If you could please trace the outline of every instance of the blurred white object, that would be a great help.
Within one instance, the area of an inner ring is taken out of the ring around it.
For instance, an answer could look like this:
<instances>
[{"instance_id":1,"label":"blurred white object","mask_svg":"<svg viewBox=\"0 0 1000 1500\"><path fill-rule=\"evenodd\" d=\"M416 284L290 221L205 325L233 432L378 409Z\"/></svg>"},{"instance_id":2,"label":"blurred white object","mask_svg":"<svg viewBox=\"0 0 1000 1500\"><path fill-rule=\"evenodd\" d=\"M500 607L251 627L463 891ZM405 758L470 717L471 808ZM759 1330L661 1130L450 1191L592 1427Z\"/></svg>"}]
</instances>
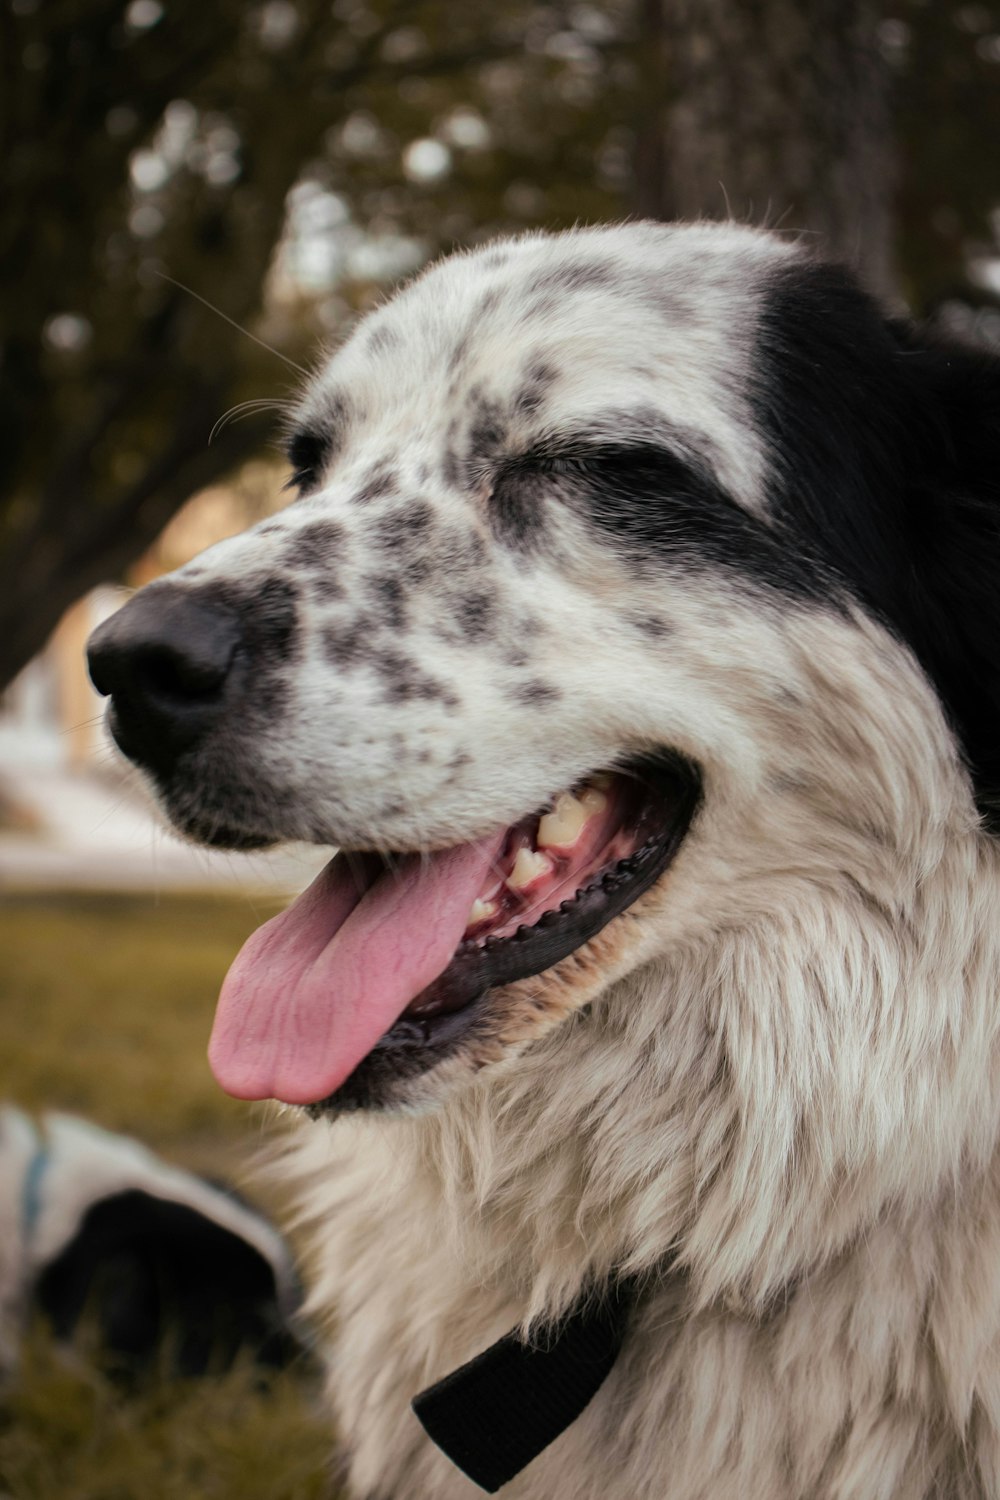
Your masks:
<instances>
[{"instance_id":1,"label":"blurred white object","mask_svg":"<svg viewBox=\"0 0 1000 1500\"><path fill-rule=\"evenodd\" d=\"M289 1250L271 1223L228 1191L163 1161L138 1142L67 1115L49 1112L36 1124L21 1110L7 1105L0 1110L0 1374L9 1378L16 1370L20 1338L32 1307L40 1307L60 1339L70 1340L82 1317L97 1331L105 1354L132 1371L163 1357L181 1374L194 1375L227 1367L241 1350L266 1364L284 1363L298 1347L288 1325L298 1303L298 1285Z\"/></svg>"}]
</instances>

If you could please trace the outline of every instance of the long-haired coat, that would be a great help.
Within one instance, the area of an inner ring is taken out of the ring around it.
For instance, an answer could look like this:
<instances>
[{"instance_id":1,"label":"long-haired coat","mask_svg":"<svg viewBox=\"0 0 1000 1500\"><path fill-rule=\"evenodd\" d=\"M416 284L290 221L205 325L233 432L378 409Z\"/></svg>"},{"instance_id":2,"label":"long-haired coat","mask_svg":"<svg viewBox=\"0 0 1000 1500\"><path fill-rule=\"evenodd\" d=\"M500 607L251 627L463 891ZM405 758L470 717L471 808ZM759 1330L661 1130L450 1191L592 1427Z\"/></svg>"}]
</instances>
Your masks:
<instances>
[{"instance_id":1,"label":"long-haired coat","mask_svg":"<svg viewBox=\"0 0 1000 1500\"><path fill-rule=\"evenodd\" d=\"M330 1390L349 1493L358 1500L462 1500L478 1491L429 1441L409 1407L414 1395L515 1327L540 1327L624 1273L639 1287L622 1352L591 1404L504 1492L521 1500L980 1500L1000 1493L1000 376L987 357L935 344L883 314L849 277L777 238L735 227L638 225L505 242L439 263L365 320L308 385L289 439L300 498L281 514L141 592L94 640L91 665L122 748L150 771L174 824L200 840L238 849L301 837L346 850L288 913L250 940L224 987L211 1053L219 1080L235 1094L307 1106L284 1160L310 1228L312 1305L328 1336Z\"/></svg>"}]
</instances>

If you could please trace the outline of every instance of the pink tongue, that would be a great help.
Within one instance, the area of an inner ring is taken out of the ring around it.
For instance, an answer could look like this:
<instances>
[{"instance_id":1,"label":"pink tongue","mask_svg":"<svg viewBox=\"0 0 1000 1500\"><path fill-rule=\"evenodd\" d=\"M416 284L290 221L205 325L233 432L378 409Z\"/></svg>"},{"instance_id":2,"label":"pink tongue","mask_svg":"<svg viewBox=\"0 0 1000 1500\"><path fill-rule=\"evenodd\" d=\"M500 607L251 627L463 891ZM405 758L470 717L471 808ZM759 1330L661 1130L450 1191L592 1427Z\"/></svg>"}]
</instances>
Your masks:
<instances>
[{"instance_id":1,"label":"pink tongue","mask_svg":"<svg viewBox=\"0 0 1000 1500\"><path fill-rule=\"evenodd\" d=\"M466 929L470 909L502 847L506 829L487 839L427 856L404 856L390 873L368 855L352 866L346 855L337 856L287 910L258 929L239 952L223 984L209 1048L209 1062L218 1081L229 1094L246 1099L276 1098L294 1104L317 1102L338 1088L419 993L445 970Z\"/></svg>"}]
</instances>

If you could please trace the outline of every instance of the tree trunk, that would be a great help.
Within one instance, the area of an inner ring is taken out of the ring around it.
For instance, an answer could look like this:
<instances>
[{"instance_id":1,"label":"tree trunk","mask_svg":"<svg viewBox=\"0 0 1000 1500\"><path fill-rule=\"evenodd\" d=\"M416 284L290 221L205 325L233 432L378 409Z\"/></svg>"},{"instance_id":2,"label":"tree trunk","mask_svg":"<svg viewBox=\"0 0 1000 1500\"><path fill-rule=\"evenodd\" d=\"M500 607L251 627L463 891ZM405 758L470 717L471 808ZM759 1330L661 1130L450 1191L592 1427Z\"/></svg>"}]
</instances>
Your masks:
<instances>
[{"instance_id":1,"label":"tree trunk","mask_svg":"<svg viewBox=\"0 0 1000 1500\"><path fill-rule=\"evenodd\" d=\"M731 218L813 236L818 252L853 265L873 291L887 298L893 294L892 197L894 182L888 71L877 41L881 7L873 0L640 0L644 81L640 99L643 120L636 151L636 209L643 216L662 218Z\"/></svg>"}]
</instances>

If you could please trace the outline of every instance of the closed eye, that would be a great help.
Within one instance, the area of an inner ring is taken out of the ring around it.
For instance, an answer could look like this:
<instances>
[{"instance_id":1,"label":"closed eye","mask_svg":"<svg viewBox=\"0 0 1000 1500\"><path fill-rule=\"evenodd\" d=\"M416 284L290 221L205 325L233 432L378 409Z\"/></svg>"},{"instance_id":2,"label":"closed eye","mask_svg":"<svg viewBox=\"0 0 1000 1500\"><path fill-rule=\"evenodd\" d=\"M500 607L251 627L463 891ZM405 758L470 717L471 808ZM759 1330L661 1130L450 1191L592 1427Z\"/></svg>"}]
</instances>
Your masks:
<instances>
[{"instance_id":1,"label":"closed eye","mask_svg":"<svg viewBox=\"0 0 1000 1500\"><path fill-rule=\"evenodd\" d=\"M283 489L297 489L301 496L316 486L329 457L330 441L319 434L309 431L298 431L289 439L286 450L293 472Z\"/></svg>"}]
</instances>

